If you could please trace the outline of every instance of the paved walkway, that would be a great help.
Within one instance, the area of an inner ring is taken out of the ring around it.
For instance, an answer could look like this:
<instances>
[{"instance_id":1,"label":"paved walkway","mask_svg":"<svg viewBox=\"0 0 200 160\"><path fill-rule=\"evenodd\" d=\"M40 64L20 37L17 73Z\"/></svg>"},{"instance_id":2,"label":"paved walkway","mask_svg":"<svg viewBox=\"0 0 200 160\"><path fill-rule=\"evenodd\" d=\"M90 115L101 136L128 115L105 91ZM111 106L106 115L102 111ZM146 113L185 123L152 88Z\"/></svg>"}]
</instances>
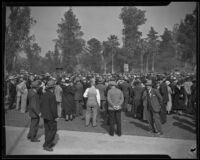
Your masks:
<instances>
[{"instance_id":1,"label":"paved walkway","mask_svg":"<svg viewBox=\"0 0 200 160\"><path fill-rule=\"evenodd\" d=\"M99 133L83 132L76 131L58 130L57 135L57 143L55 147L53 152L48 152L43 150L42 146L44 142L44 134L40 138L41 142L37 143L30 143L26 138L28 132L28 128L6 126L6 155L44 155L51 154L66 155L91 154L163 154L168 155L172 158L196 158L196 153L190 153L190 148L196 144L196 140L186 140L166 138L154 137L150 137L127 135L123 135L120 137L117 136L111 137L107 134L103 133Z\"/></svg>"}]
</instances>

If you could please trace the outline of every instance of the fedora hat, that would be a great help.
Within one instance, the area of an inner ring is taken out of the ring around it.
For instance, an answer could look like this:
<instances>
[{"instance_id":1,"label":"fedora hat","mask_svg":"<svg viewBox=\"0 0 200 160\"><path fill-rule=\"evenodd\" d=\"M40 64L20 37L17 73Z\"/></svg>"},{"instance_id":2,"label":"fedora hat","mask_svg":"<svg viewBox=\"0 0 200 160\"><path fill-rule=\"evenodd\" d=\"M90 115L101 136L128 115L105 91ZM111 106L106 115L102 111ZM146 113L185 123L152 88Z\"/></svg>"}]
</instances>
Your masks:
<instances>
[{"instance_id":1,"label":"fedora hat","mask_svg":"<svg viewBox=\"0 0 200 160\"><path fill-rule=\"evenodd\" d=\"M117 83L114 81L110 81L109 84L113 86L117 86Z\"/></svg>"},{"instance_id":2,"label":"fedora hat","mask_svg":"<svg viewBox=\"0 0 200 160\"><path fill-rule=\"evenodd\" d=\"M50 82L49 80L46 86L48 88L53 88L55 85L55 81L54 80L50 80Z\"/></svg>"},{"instance_id":3,"label":"fedora hat","mask_svg":"<svg viewBox=\"0 0 200 160\"><path fill-rule=\"evenodd\" d=\"M147 86L152 86L153 85L152 80L147 80L145 84Z\"/></svg>"},{"instance_id":4,"label":"fedora hat","mask_svg":"<svg viewBox=\"0 0 200 160\"><path fill-rule=\"evenodd\" d=\"M9 80L13 80L17 78L13 76L9 76L8 79Z\"/></svg>"},{"instance_id":5,"label":"fedora hat","mask_svg":"<svg viewBox=\"0 0 200 160\"><path fill-rule=\"evenodd\" d=\"M31 87L34 88L35 88L39 87L41 82L39 80L35 80L37 81L33 81L31 84Z\"/></svg>"}]
</instances>

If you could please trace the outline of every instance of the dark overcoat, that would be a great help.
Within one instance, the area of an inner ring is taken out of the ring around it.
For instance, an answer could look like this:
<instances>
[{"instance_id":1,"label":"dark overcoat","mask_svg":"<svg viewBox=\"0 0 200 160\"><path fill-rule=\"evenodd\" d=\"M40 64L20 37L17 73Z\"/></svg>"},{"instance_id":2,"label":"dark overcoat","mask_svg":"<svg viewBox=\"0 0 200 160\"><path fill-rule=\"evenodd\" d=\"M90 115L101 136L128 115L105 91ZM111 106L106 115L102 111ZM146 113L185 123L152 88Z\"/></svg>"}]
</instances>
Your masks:
<instances>
[{"instance_id":1,"label":"dark overcoat","mask_svg":"<svg viewBox=\"0 0 200 160\"><path fill-rule=\"evenodd\" d=\"M83 89L83 85L81 83L77 83L74 88L75 88L75 93L74 100L81 101L79 100L83 100L83 92L84 94Z\"/></svg>"},{"instance_id":2,"label":"dark overcoat","mask_svg":"<svg viewBox=\"0 0 200 160\"><path fill-rule=\"evenodd\" d=\"M63 90L62 101L62 108L64 111L65 115L68 114L75 114L76 109L74 97L75 95L75 91L74 87L69 85L70 86L65 86L63 85L61 86Z\"/></svg>"},{"instance_id":3,"label":"dark overcoat","mask_svg":"<svg viewBox=\"0 0 200 160\"><path fill-rule=\"evenodd\" d=\"M38 93L32 89L30 89L28 93L28 102L29 100L28 108L29 116L32 118L37 118L39 117L40 109L40 101Z\"/></svg>"},{"instance_id":4,"label":"dark overcoat","mask_svg":"<svg viewBox=\"0 0 200 160\"><path fill-rule=\"evenodd\" d=\"M185 104L187 100L187 94L183 86L182 85L180 89L176 86L175 85L174 92L174 100L173 109L176 110L183 110L187 108L185 108L186 106Z\"/></svg>"},{"instance_id":5,"label":"dark overcoat","mask_svg":"<svg viewBox=\"0 0 200 160\"><path fill-rule=\"evenodd\" d=\"M41 113L43 118L49 120L56 120L54 119L58 118L57 107L56 98L54 93L53 93L48 89L47 88L46 92L41 95L41 104L40 102L41 106L40 104Z\"/></svg>"}]
</instances>

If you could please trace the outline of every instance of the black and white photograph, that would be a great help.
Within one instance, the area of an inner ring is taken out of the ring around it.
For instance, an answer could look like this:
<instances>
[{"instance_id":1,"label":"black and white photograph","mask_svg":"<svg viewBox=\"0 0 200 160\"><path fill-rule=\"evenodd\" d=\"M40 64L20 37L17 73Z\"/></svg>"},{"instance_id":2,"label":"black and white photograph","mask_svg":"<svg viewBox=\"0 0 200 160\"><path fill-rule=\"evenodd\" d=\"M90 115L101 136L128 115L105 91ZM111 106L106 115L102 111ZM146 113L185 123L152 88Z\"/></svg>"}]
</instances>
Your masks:
<instances>
[{"instance_id":1,"label":"black and white photograph","mask_svg":"<svg viewBox=\"0 0 200 160\"><path fill-rule=\"evenodd\" d=\"M197 159L197 128L198 122L197 93L197 44L197 33L198 29L197 24L199 17L199 2L171 2L167 5L145 6L138 5L104 6L65 6L48 6L20 5L4 5L5 9L3 28L3 79L3 101L2 106L4 141L4 156L51 155L108 155L165 155L171 158Z\"/></svg>"}]
</instances>

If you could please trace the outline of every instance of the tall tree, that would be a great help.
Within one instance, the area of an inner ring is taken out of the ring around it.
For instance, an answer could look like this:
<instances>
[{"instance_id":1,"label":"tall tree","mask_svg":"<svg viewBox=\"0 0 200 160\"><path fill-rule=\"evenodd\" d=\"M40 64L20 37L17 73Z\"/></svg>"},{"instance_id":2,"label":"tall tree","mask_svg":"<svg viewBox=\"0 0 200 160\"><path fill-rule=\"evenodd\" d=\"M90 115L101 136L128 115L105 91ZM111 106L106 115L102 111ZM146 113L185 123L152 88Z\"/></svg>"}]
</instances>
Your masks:
<instances>
[{"instance_id":1,"label":"tall tree","mask_svg":"<svg viewBox=\"0 0 200 160\"><path fill-rule=\"evenodd\" d=\"M72 10L72 8L71 8L64 14L64 18L61 19L61 23L58 24L58 28L59 27L57 31L58 35L58 45L62 52L62 55L63 59L62 63L67 72L72 72L74 68L77 64L77 60L76 55L81 53L82 49L84 45L84 41L81 37L83 36L83 32L81 31L81 27L78 21L78 20Z\"/></svg>"},{"instance_id":2,"label":"tall tree","mask_svg":"<svg viewBox=\"0 0 200 160\"><path fill-rule=\"evenodd\" d=\"M88 42L87 41L89 51L90 61L89 61L91 69L93 68L93 71L97 72L101 72L102 67L101 66L102 62L101 64L102 59L101 54L101 48L102 50L101 42L95 38L90 39Z\"/></svg>"},{"instance_id":3,"label":"tall tree","mask_svg":"<svg viewBox=\"0 0 200 160\"><path fill-rule=\"evenodd\" d=\"M152 58L152 69L151 69L153 73L154 71L154 66L155 60L155 56L158 51L158 43L159 45L158 36L157 34L159 33L155 31L153 27L151 27L149 33L147 34L148 38L148 40L150 47L150 51Z\"/></svg>"},{"instance_id":4,"label":"tall tree","mask_svg":"<svg viewBox=\"0 0 200 160\"><path fill-rule=\"evenodd\" d=\"M181 61L182 61L191 65L194 67L196 66L196 35L197 21L197 17L196 12L197 14L197 8L192 12L194 13L188 14L186 15L184 21L181 21L180 26L179 24L178 32L177 41L180 45L179 46L181 52L180 53L181 57Z\"/></svg>"},{"instance_id":5,"label":"tall tree","mask_svg":"<svg viewBox=\"0 0 200 160\"><path fill-rule=\"evenodd\" d=\"M30 42L26 44L24 48L24 50L27 56L27 60L29 63L29 69L32 73L33 72L37 73L40 67L39 68L40 64L39 66L40 61L40 57L41 49L36 42L32 42L28 41Z\"/></svg>"},{"instance_id":6,"label":"tall tree","mask_svg":"<svg viewBox=\"0 0 200 160\"><path fill-rule=\"evenodd\" d=\"M135 7L123 7L121 11L120 18L122 20L124 27L123 31L122 29L123 37L123 46L126 50L127 48L127 55L128 53L130 58L131 56L132 61L132 65L137 62L133 60L136 59L136 55L138 46L138 44L142 35L142 34L139 30L139 26L143 25L146 21L145 15L145 11L143 10L141 10ZM128 59L130 59L129 57Z\"/></svg>"},{"instance_id":7,"label":"tall tree","mask_svg":"<svg viewBox=\"0 0 200 160\"><path fill-rule=\"evenodd\" d=\"M145 39L141 39L138 47L139 48L140 56L140 72L143 73L145 69L146 73L148 70L148 61L147 54L149 57L149 49L150 47L148 42L147 39L143 38ZM146 61L144 61L145 59L143 58L146 58ZM144 64L145 62L145 66Z\"/></svg>"},{"instance_id":8,"label":"tall tree","mask_svg":"<svg viewBox=\"0 0 200 160\"><path fill-rule=\"evenodd\" d=\"M36 19L35 21L31 16L31 11L29 7L11 7L7 8L10 9L10 14L8 17L8 22L6 28L6 32L5 36L6 36L5 46L6 66L7 70L10 71L14 69L17 61L18 53L23 50L25 43L29 36L31 26L36 23Z\"/></svg>"},{"instance_id":9,"label":"tall tree","mask_svg":"<svg viewBox=\"0 0 200 160\"><path fill-rule=\"evenodd\" d=\"M56 67L59 67L60 65L60 56L59 52L58 45L59 44L55 43L54 50L54 65L55 69L54 69L55 71Z\"/></svg>"},{"instance_id":10,"label":"tall tree","mask_svg":"<svg viewBox=\"0 0 200 160\"><path fill-rule=\"evenodd\" d=\"M110 35L110 37L108 37L107 46L108 44L108 46L111 50L110 49L111 53L111 65L112 63L111 68L111 72L114 73L114 65L115 61L114 56L115 58L116 51L120 44L119 45L118 37L115 35Z\"/></svg>"},{"instance_id":11,"label":"tall tree","mask_svg":"<svg viewBox=\"0 0 200 160\"><path fill-rule=\"evenodd\" d=\"M168 29L166 27L163 33L160 37L161 37L161 39L158 52L159 52L157 57L156 58L156 64L157 68L158 68L162 71L170 71L174 69L175 68L180 65L176 57L176 50L174 46L174 43L177 43L173 40L174 36L174 31L171 31Z\"/></svg>"}]
</instances>

